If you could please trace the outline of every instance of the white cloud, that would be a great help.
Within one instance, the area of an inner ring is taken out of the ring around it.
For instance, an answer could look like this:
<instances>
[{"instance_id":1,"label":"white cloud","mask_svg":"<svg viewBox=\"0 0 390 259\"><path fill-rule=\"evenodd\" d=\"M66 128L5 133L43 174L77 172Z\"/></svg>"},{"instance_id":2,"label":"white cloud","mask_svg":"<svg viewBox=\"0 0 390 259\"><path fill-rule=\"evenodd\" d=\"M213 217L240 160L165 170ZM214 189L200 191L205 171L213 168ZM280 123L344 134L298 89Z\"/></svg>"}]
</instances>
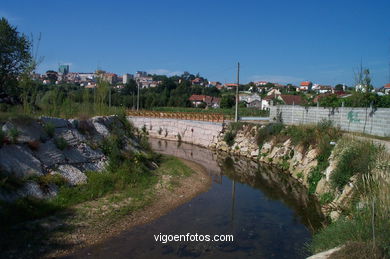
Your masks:
<instances>
[{"instance_id":1,"label":"white cloud","mask_svg":"<svg viewBox=\"0 0 390 259\"><path fill-rule=\"evenodd\" d=\"M150 74L163 75L172 76L176 75L180 75L184 72L180 71L172 71L165 69L153 69L146 71Z\"/></svg>"},{"instance_id":2,"label":"white cloud","mask_svg":"<svg viewBox=\"0 0 390 259\"><path fill-rule=\"evenodd\" d=\"M254 75L248 78L252 81L267 81L275 83L296 83L305 79L302 78L290 76L280 75Z\"/></svg>"}]
</instances>

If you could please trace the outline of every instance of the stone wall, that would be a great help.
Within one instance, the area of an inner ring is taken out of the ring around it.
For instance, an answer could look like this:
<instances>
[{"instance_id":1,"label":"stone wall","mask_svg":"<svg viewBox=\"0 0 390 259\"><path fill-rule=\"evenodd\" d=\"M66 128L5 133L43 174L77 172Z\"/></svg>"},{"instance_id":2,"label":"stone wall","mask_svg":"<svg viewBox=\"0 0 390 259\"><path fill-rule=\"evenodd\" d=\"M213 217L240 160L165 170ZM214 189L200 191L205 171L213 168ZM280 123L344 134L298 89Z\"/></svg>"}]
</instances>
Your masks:
<instances>
[{"instance_id":1,"label":"stone wall","mask_svg":"<svg viewBox=\"0 0 390 259\"><path fill-rule=\"evenodd\" d=\"M217 138L223 127L222 123L200 121L188 120L183 120L159 118L140 117L136 117L128 116L128 120L132 122L134 126L140 129L145 128L149 134L150 137L169 140L177 140L181 139L181 141L205 147L208 147L213 144L217 142Z\"/></svg>"},{"instance_id":2,"label":"stone wall","mask_svg":"<svg viewBox=\"0 0 390 259\"><path fill-rule=\"evenodd\" d=\"M334 125L340 126L342 130L353 132L358 132L381 136L390 136L390 108L380 108L376 109L370 108L342 107L333 108L317 107L308 107L287 105L270 106L270 121L275 121L280 117L284 123L289 125L306 124L314 124L324 119L333 121Z\"/></svg>"}]
</instances>

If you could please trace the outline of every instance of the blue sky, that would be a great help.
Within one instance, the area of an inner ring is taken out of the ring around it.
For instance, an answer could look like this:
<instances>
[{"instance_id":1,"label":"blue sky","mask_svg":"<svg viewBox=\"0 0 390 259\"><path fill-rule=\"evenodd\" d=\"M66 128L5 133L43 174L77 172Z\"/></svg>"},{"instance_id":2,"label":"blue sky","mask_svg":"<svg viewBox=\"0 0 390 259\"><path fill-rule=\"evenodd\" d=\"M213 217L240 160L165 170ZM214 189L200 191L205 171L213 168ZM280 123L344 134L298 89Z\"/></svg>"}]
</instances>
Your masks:
<instances>
[{"instance_id":1,"label":"blue sky","mask_svg":"<svg viewBox=\"0 0 390 259\"><path fill-rule=\"evenodd\" d=\"M362 59L364 66L371 70L374 86L380 87L389 81L390 44L390 0L359 1L329 0L325 1L313 0L309 1L253 0L230 1L226 0L183 0L101 1L97 0L39 1L2 0L0 6L0 15L5 17L22 32L37 36L41 31L42 37L38 55L45 58L39 68L40 73L50 69L57 69L59 63L69 63L71 71L88 72L99 68L119 74L130 73L140 70L171 75L185 71L199 73L212 81L231 82L236 80L235 66L238 60L241 64L241 81L245 83L250 81L265 80L282 83L298 83L302 80L309 80L322 84L353 83L353 69L358 67Z\"/></svg>"}]
</instances>

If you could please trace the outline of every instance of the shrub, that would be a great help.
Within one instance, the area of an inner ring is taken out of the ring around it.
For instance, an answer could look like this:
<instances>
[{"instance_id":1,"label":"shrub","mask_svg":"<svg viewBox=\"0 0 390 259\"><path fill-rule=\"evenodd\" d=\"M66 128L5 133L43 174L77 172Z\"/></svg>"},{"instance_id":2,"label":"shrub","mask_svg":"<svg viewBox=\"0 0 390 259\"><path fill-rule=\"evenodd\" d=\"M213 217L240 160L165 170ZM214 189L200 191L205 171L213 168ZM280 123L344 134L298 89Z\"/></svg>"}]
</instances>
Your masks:
<instances>
[{"instance_id":1,"label":"shrub","mask_svg":"<svg viewBox=\"0 0 390 259\"><path fill-rule=\"evenodd\" d=\"M147 129L145 123L141 129L144 134L148 134Z\"/></svg>"},{"instance_id":2,"label":"shrub","mask_svg":"<svg viewBox=\"0 0 390 259\"><path fill-rule=\"evenodd\" d=\"M20 134L20 132L16 129L18 128L13 127L15 128L11 128L8 132L8 134L12 142L12 143L16 143L17 142L17 138Z\"/></svg>"},{"instance_id":3,"label":"shrub","mask_svg":"<svg viewBox=\"0 0 390 259\"><path fill-rule=\"evenodd\" d=\"M56 138L54 142L57 148L61 150L63 150L68 147L68 143L67 142L63 137L58 137L60 138Z\"/></svg>"},{"instance_id":4,"label":"shrub","mask_svg":"<svg viewBox=\"0 0 390 259\"><path fill-rule=\"evenodd\" d=\"M258 130L257 139L257 143L260 148L264 143L267 140L272 136L274 136L278 134L284 129L284 125L281 123L271 123L267 125L263 127L262 127Z\"/></svg>"},{"instance_id":5,"label":"shrub","mask_svg":"<svg viewBox=\"0 0 390 259\"><path fill-rule=\"evenodd\" d=\"M325 193L321 195L320 194L320 198L319 200L321 205L327 204L333 201L334 199L334 193L330 192L326 192L328 193Z\"/></svg>"},{"instance_id":6,"label":"shrub","mask_svg":"<svg viewBox=\"0 0 390 259\"><path fill-rule=\"evenodd\" d=\"M46 133L49 137L54 137L55 131L55 127L53 123L49 122L44 124L44 129Z\"/></svg>"},{"instance_id":7,"label":"shrub","mask_svg":"<svg viewBox=\"0 0 390 259\"><path fill-rule=\"evenodd\" d=\"M231 147L234 143L234 138L235 140L236 133L231 131L227 131L229 132L226 132L224 136L224 140L227 144L227 145Z\"/></svg>"},{"instance_id":8,"label":"shrub","mask_svg":"<svg viewBox=\"0 0 390 259\"><path fill-rule=\"evenodd\" d=\"M376 156L378 152L378 147L371 142L366 142L356 141L350 143L341 153L335 170L331 176L330 180L331 180L332 187L340 190L349 182L351 177L358 174L370 174L373 168L375 161Z\"/></svg>"}]
</instances>

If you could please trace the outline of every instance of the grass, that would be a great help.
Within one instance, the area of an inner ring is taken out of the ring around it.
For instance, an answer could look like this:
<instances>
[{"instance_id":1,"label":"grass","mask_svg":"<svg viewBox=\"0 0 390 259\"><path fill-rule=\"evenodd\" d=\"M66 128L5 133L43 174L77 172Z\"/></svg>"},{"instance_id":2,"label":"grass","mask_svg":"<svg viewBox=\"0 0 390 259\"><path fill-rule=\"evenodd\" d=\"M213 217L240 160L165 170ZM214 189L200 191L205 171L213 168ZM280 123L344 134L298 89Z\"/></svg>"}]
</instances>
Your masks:
<instances>
[{"instance_id":1,"label":"grass","mask_svg":"<svg viewBox=\"0 0 390 259\"><path fill-rule=\"evenodd\" d=\"M257 137L257 143L259 146L260 148L264 143L264 142L268 140L273 136L277 135L284 129L284 125L281 123L271 123L267 125L266 125L258 130Z\"/></svg>"},{"instance_id":2,"label":"grass","mask_svg":"<svg viewBox=\"0 0 390 259\"><path fill-rule=\"evenodd\" d=\"M346 184L350 181L351 177L356 175L361 174L371 173L374 167L375 162L377 155L379 151L379 147L368 141L352 141L348 140L348 143L345 143L345 148L340 152L338 161L336 169L331 176L331 183L333 188L341 190Z\"/></svg>"},{"instance_id":3,"label":"grass","mask_svg":"<svg viewBox=\"0 0 390 259\"><path fill-rule=\"evenodd\" d=\"M153 195L152 188L157 182L160 175L171 175L174 182L177 177L185 177L190 175L194 172L178 159L173 157L162 157L159 168L153 171L149 170L142 166L138 166L134 161L128 162L123 164L114 171L98 172L87 172L88 182L85 184L73 187L67 185L59 175L47 175L34 179L41 185L46 185L50 183L57 183L60 187L58 195L51 199L47 200L40 200L33 198L23 198L14 203L0 203L2 209L0 213L1 226L6 227L29 220L37 219L49 216L87 201L96 200L112 194L116 197L112 202L118 202L126 198L131 197L137 201L137 206L125 209L126 213L135 209L147 205ZM3 177L0 182L2 187L7 187L8 189L20 187L22 183L13 181L15 179L6 179Z\"/></svg>"},{"instance_id":4,"label":"grass","mask_svg":"<svg viewBox=\"0 0 390 259\"><path fill-rule=\"evenodd\" d=\"M124 113L127 108L120 106L116 106L100 105L91 103L67 102L63 102L62 104L46 106L39 109L32 110L27 113L24 111L22 106L18 105L10 107L6 112L0 112L0 121L6 121L13 118L27 117L30 118L37 118L40 116L48 116L64 118L70 119L68 118L88 117L110 115Z\"/></svg>"},{"instance_id":5,"label":"grass","mask_svg":"<svg viewBox=\"0 0 390 259\"><path fill-rule=\"evenodd\" d=\"M314 235L310 248L313 253L323 251L338 246L346 244L346 248L341 250L339 256L350 254L346 257L339 258L362 258L362 253L370 254L369 258L390 258L390 178L390 156L385 150L378 147L370 146L373 144L362 141L351 142L351 139L345 139L339 150L335 150L335 154L341 154L340 161L336 169L337 173L343 175L337 177L338 181L336 187L345 183L347 177L355 174L357 178L355 186L355 200L350 204L350 208L345 210L340 219L332 223Z\"/></svg>"},{"instance_id":6,"label":"grass","mask_svg":"<svg viewBox=\"0 0 390 259\"><path fill-rule=\"evenodd\" d=\"M54 142L57 148L61 150L63 150L68 147L68 143L67 142L63 137L58 137L60 138L55 138Z\"/></svg>"},{"instance_id":7,"label":"grass","mask_svg":"<svg viewBox=\"0 0 390 259\"><path fill-rule=\"evenodd\" d=\"M55 130L55 125L53 123L49 122L47 123L45 123L44 126L43 125L45 131L48 136L52 138L53 136L54 138Z\"/></svg>"}]
</instances>

